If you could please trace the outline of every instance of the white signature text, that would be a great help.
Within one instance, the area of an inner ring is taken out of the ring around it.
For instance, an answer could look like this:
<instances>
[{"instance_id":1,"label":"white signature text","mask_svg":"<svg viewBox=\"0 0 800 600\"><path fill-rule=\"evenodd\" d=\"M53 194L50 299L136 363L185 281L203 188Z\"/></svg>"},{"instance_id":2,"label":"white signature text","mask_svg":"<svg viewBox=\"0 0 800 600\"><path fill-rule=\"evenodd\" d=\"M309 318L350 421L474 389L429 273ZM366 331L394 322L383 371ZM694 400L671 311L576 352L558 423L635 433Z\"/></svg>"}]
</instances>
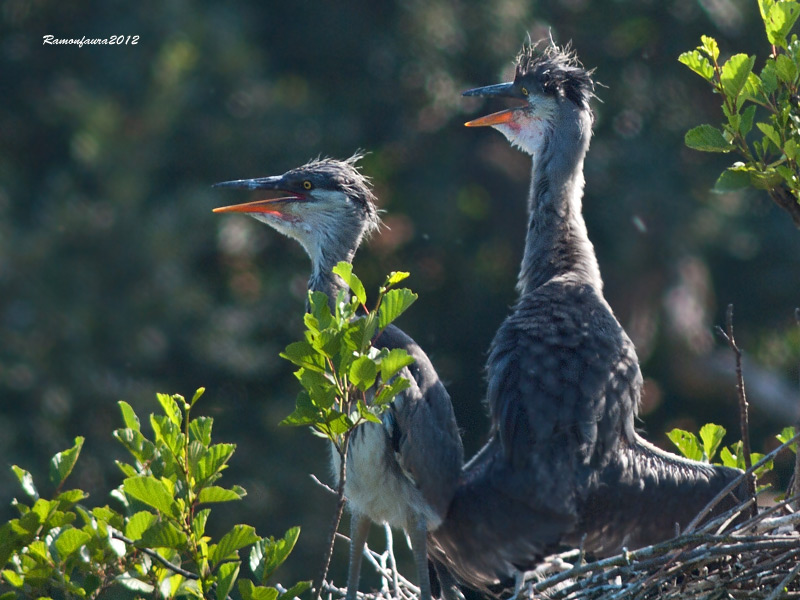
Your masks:
<instances>
[{"instance_id":1,"label":"white signature text","mask_svg":"<svg viewBox=\"0 0 800 600\"><path fill-rule=\"evenodd\" d=\"M140 35L113 35L108 38L88 38L84 36L81 38L57 38L52 35L43 35L43 45L76 45L83 48L83 45L137 45L140 39Z\"/></svg>"}]
</instances>

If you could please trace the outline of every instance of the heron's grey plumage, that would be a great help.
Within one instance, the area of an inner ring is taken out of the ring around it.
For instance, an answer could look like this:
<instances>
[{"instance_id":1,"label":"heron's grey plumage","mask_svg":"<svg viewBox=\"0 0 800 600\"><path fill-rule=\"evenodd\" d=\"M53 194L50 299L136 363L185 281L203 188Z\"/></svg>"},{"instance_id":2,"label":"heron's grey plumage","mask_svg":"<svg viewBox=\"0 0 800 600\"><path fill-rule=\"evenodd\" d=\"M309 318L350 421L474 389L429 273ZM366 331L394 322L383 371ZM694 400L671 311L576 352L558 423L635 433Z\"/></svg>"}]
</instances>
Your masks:
<instances>
[{"instance_id":1,"label":"heron's grey plumage","mask_svg":"<svg viewBox=\"0 0 800 600\"><path fill-rule=\"evenodd\" d=\"M600 271L581 211L584 160L591 137L592 116L589 104L594 89L590 72L582 68L572 52L550 46L542 52L527 48L518 56L515 82L476 89L466 95L500 95L523 99L526 105L477 119L467 125L492 125L533 158L528 205L528 232L518 280L519 299L495 335L487 362L487 403L491 417L490 442L463 468L462 479L444 524L430 536L431 555L466 585L483 590L512 580L518 571L528 569L563 544L578 545L601 556L672 537L677 522L682 527L740 472L681 459L653 447L638 436L633 428L643 384L635 348L603 296Z\"/></svg>"},{"instance_id":2,"label":"heron's grey plumage","mask_svg":"<svg viewBox=\"0 0 800 600\"><path fill-rule=\"evenodd\" d=\"M403 348L414 358L415 362L399 373L410 381L410 388L399 395L384 414L381 424L367 423L357 428L351 436L345 492L352 515L350 567L348 577L348 600L356 598L361 557L370 522L386 523L405 530L411 538L423 599L431 599L426 553L426 533L441 523L454 493L463 461L463 449L450 399L429 358L415 341L394 325L389 325L374 343L376 348ZM311 258L312 266L308 289L325 292L332 304L346 284L331 270L339 261L351 261L362 239L378 228L380 223L370 182L356 167L361 155L357 154L347 160L316 159L281 176L224 183L221 187L276 190L289 193L290 197L218 209L248 213L301 243ZM340 458L335 450L332 454L332 468L335 479L339 477Z\"/></svg>"}]
</instances>

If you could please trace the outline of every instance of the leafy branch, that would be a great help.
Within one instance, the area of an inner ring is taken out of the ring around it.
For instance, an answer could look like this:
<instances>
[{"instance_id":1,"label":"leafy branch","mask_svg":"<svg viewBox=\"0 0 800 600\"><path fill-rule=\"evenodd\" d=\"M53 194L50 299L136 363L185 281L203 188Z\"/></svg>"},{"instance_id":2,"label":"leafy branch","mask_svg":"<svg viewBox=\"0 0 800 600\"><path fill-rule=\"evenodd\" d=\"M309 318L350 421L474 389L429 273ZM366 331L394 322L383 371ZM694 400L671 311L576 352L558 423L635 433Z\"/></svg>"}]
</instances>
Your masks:
<instances>
[{"instance_id":1,"label":"leafy branch","mask_svg":"<svg viewBox=\"0 0 800 600\"><path fill-rule=\"evenodd\" d=\"M796 35L788 36L800 13L800 4L794 0L757 0L771 52L759 74L754 73L756 57L743 54L734 54L724 62L720 62L720 50L716 40L708 36L701 36L701 45L694 50L680 54L679 61L703 78L722 99L721 107L726 120L719 128L705 123L686 132L685 142L688 147L702 151L739 154L744 160L735 163L721 174L714 186L716 192L734 191L749 186L766 190L774 201L789 213L796 226L800 227L800 102L798 87L800 80L800 43ZM755 133L754 126L761 134Z\"/></svg>"},{"instance_id":2,"label":"leafy branch","mask_svg":"<svg viewBox=\"0 0 800 600\"><path fill-rule=\"evenodd\" d=\"M337 503L319 580L315 582L316 598L320 597L327 574L338 528L346 500L344 493L347 475L347 460L350 438L356 428L368 423L381 424L381 417L396 396L410 386L409 380L399 375L402 369L412 364L414 360L403 348L378 348L374 345L386 328L413 304L418 296L408 289L394 287L410 275L403 272L392 272L380 287L374 309L368 310L365 286L354 273L350 263L340 261L332 272L344 281L349 290L342 290L332 304L324 292L309 291L309 308L304 318L305 329L303 339L288 345L280 356L299 367L294 374L303 388L297 395L295 410L282 421L282 425L307 426L316 434L330 441L335 450L338 463Z\"/></svg>"},{"instance_id":3,"label":"leafy branch","mask_svg":"<svg viewBox=\"0 0 800 600\"><path fill-rule=\"evenodd\" d=\"M150 414L152 440L144 436L138 416L127 402L119 403L125 427L114 431L114 437L125 447L133 461L116 463L125 476L124 483L110 494L124 507L122 512L107 506L88 508L82 504L89 497L82 489L60 491L78 460L84 439L79 436L72 447L56 454L50 463L49 484L55 489L52 501L41 497L30 473L16 465L11 467L30 503L14 501L20 516L0 526L0 581L11 590L0 596L4 600L20 597L38 598L53 595L66 598L97 598L103 591L119 585L138 594L154 594L169 598L228 598L238 578L238 593L246 600L290 600L310 587L310 582L301 582L285 591L264 584L286 558L298 540L299 528L291 528L282 539L261 538L250 525L236 524L215 543L205 532L211 510L207 505L240 500L246 493L238 484L228 488L216 485L236 448L231 444L211 444L212 418L190 416L193 407L205 390L199 389L189 403L180 395L157 394L163 414ZM239 551L248 547L253 580L239 577L241 562Z\"/></svg>"}]
</instances>

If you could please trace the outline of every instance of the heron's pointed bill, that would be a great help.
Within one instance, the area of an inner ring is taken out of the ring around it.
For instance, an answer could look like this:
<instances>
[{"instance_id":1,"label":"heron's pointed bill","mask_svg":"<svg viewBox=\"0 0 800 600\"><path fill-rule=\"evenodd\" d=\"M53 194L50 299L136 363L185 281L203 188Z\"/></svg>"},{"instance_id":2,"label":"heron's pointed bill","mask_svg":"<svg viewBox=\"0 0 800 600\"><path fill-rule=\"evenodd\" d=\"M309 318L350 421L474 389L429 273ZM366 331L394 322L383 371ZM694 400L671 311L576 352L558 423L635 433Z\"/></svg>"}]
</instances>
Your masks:
<instances>
[{"instance_id":1,"label":"heron's pointed bill","mask_svg":"<svg viewBox=\"0 0 800 600\"><path fill-rule=\"evenodd\" d=\"M514 92L514 82L508 82L506 83L497 84L471 89L462 93L463 96L489 96L512 97L516 97L519 95Z\"/></svg>"},{"instance_id":2,"label":"heron's pointed bill","mask_svg":"<svg viewBox=\"0 0 800 600\"><path fill-rule=\"evenodd\" d=\"M270 189L275 190L279 190L282 179L282 176L271 176L262 178L237 180L222 182L215 184L211 187L220 188L245 189L254 190Z\"/></svg>"},{"instance_id":3,"label":"heron's pointed bill","mask_svg":"<svg viewBox=\"0 0 800 600\"><path fill-rule=\"evenodd\" d=\"M463 96L505 97L516 98L520 95L516 92L514 82L508 82L471 89L463 92ZM492 126L507 123L513 119L513 112L514 108L494 113L465 123L465 126L470 127Z\"/></svg>"},{"instance_id":4,"label":"heron's pointed bill","mask_svg":"<svg viewBox=\"0 0 800 600\"><path fill-rule=\"evenodd\" d=\"M514 112L518 109L513 108L493 113L470 121L464 124L467 127L472 127L493 126L510 122L514 117Z\"/></svg>"}]
</instances>

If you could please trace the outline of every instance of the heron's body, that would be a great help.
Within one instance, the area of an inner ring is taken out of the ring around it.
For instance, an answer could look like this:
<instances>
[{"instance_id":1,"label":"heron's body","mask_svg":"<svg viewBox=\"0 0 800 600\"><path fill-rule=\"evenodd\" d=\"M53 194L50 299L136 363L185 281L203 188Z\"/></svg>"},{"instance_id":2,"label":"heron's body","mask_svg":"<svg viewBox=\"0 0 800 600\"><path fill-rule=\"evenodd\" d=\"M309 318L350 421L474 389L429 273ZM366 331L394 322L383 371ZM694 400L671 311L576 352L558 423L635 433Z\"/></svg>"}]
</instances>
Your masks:
<instances>
[{"instance_id":1,"label":"heron's body","mask_svg":"<svg viewBox=\"0 0 800 600\"><path fill-rule=\"evenodd\" d=\"M383 414L381 424L365 423L354 430L349 447L345 493L351 513L351 551L347 599L353 600L356 596L362 554L370 522L384 523L406 530L412 543L423 599L431 599L426 556L426 534L442 522L455 490L463 459L463 450L450 399L428 357L412 339L394 325L389 325L374 343L375 348L403 348L414 358L415 362L400 372L411 384ZM289 197L258 201L217 210L245 212L300 242L310 256L313 265L308 289L326 293L332 306L345 283L331 270L339 261L351 261L364 235L377 227L379 222L368 182L355 166L359 156L345 161L317 160L277 177L229 182L217 185L256 190L278 190L289 193ZM338 452L332 451L332 468L335 479L339 477L340 458Z\"/></svg>"},{"instance_id":2,"label":"heron's body","mask_svg":"<svg viewBox=\"0 0 800 600\"><path fill-rule=\"evenodd\" d=\"M603 296L601 275L581 211L583 164L591 136L592 117L588 102L592 95L591 77L569 54L552 47L539 56L527 50L519 57L516 81L475 90L469 95L497 95L520 98L526 104L470 122L472 126L491 125L503 133L511 143L532 156L533 165L528 207L529 223L518 283L520 297L494 337L487 364L488 404L491 420L490 441L466 466L446 520L431 536L431 554L463 583L479 590L507 583L563 544L580 545L587 551L603 555L669 538L726 485L740 473L681 459L652 447L635 433L634 423L643 383L634 347Z\"/></svg>"}]
</instances>

